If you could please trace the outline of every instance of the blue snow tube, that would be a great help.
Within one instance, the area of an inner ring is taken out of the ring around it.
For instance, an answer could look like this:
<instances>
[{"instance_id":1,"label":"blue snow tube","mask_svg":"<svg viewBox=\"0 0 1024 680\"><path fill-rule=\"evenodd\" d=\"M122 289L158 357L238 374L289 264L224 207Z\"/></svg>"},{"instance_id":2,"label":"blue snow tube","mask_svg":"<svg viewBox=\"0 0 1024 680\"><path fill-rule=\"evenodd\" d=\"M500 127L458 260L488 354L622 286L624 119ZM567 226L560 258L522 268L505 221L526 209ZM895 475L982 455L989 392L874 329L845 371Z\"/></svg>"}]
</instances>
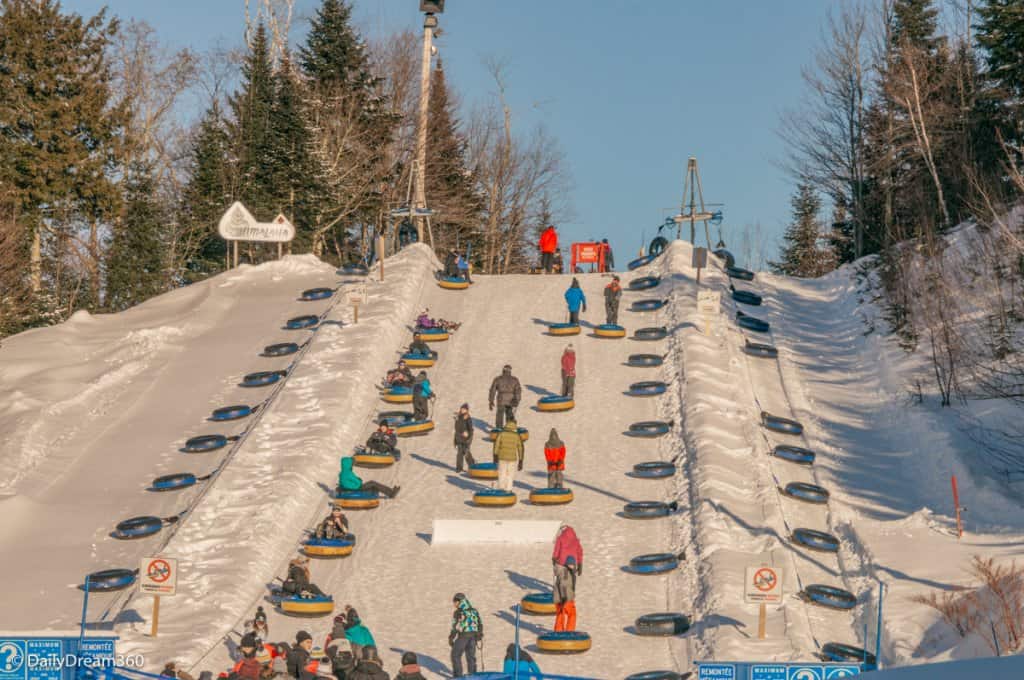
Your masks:
<instances>
[{"instance_id":1,"label":"blue snow tube","mask_svg":"<svg viewBox=\"0 0 1024 680\"><path fill-rule=\"evenodd\" d=\"M153 516L141 516L128 519L117 524L112 537L119 539L133 539L142 538L153 535L159 532L163 525L163 519Z\"/></svg>"},{"instance_id":2,"label":"blue snow tube","mask_svg":"<svg viewBox=\"0 0 1024 680\"><path fill-rule=\"evenodd\" d=\"M774 346L761 343L754 343L747 340L743 349L746 354L759 358L776 358L778 355L778 350Z\"/></svg>"},{"instance_id":3,"label":"blue snow tube","mask_svg":"<svg viewBox=\"0 0 1024 680\"><path fill-rule=\"evenodd\" d=\"M857 605L857 598L849 591L835 587L817 584L813 584L805 587L802 594L803 598L813 603L826 607L839 610L851 610Z\"/></svg>"},{"instance_id":4,"label":"blue snow tube","mask_svg":"<svg viewBox=\"0 0 1024 680\"><path fill-rule=\"evenodd\" d=\"M683 676L673 671L650 671L637 673L627 676L625 680L683 680ZM686 678L690 677L689 673Z\"/></svg>"},{"instance_id":5,"label":"blue snow tube","mask_svg":"<svg viewBox=\"0 0 1024 680\"><path fill-rule=\"evenodd\" d=\"M731 278L734 278L739 280L750 281L754 279L754 273L749 270L733 266L727 265L724 272Z\"/></svg>"},{"instance_id":6,"label":"blue snow tube","mask_svg":"<svg viewBox=\"0 0 1024 680\"><path fill-rule=\"evenodd\" d=\"M734 290L732 293L732 299L738 302L753 306L757 306L762 304L762 297L749 291L743 290Z\"/></svg>"},{"instance_id":7,"label":"blue snow tube","mask_svg":"<svg viewBox=\"0 0 1024 680\"><path fill-rule=\"evenodd\" d=\"M627 264L627 268L631 271L636 269L647 265L655 259L656 255L647 255L631 261Z\"/></svg>"},{"instance_id":8,"label":"blue snow tube","mask_svg":"<svg viewBox=\"0 0 1024 680\"><path fill-rule=\"evenodd\" d=\"M269 385L278 382L286 373L286 371L261 371L245 375L242 380L239 386L246 387L256 387Z\"/></svg>"},{"instance_id":9,"label":"blue snow tube","mask_svg":"<svg viewBox=\"0 0 1024 680\"><path fill-rule=\"evenodd\" d=\"M667 389L667 384L662 381L641 381L630 385L627 392L628 396L643 397L656 396L664 393Z\"/></svg>"},{"instance_id":10,"label":"blue snow tube","mask_svg":"<svg viewBox=\"0 0 1024 680\"><path fill-rule=\"evenodd\" d=\"M117 568L98 571L92 573L87 576L87 585L83 583L82 589L91 592L110 592L124 589L132 585L136 579L136 573L134 570Z\"/></svg>"},{"instance_id":11,"label":"blue snow tube","mask_svg":"<svg viewBox=\"0 0 1024 680\"><path fill-rule=\"evenodd\" d=\"M356 543L356 538L354 534L349 533L344 538L332 539L312 537L303 542L303 550L307 555L324 558L331 558L344 557L350 555Z\"/></svg>"},{"instance_id":12,"label":"blue snow tube","mask_svg":"<svg viewBox=\"0 0 1024 680\"><path fill-rule=\"evenodd\" d=\"M769 430L783 434L800 435L803 433L803 426L798 422L794 420L772 415L761 411L762 426Z\"/></svg>"},{"instance_id":13,"label":"blue snow tube","mask_svg":"<svg viewBox=\"0 0 1024 680\"><path fill-rule=\"evenodd\" d=\"M839 540L833 535L820 531L803 528L798 528L793 531L792 540L799 545L812 550L833 553L838 552L839 544Z\"/></svg>"},{"instance_id":14,"label":"blue snow tube","mask_svg":"<svg viewBox=\"0 0 1024 680\"><path fill-rule=\"evenodd\" d=\"M222 448L229 442L229 438L223 435L200 435L202 436L193 437L187 440L181 451L187 453L192 453L212 451Z\"/></svg>"},{"instance_id":15,"label":"blue snow tube","mask_svg":"<svg viewBox=\"0 0 1024 680\"><path fill-rule=\"evenodd\" d=\"M646 299L644 300L638 300L633 302L630 309L634 312L642 312L655 311L660 309L666 305L667 300L663 299Z\"/></svg>"},{"instance_id":16,"label":"blue snow tube","mask_svg":"<svg viewBox=\"0 0 1024 680\"><path fill-rule=\"evenodd\" d=\"M653 239L649 245L648 252L651 257L656 257L662 253L668 245L668 240L664 237L658 236Z\"/></svg>"},{"instance_id":17,"label":"blue snow tube","mask_svg":"<svg viewBox=\"0 0 1024 680\"><path fill-rule=\"evenodd\" d=\"M771 455L786 461L802 465L811 466L814 462L816 454L812 451L808 449L800 447L787 445L777 445L773 450Z\"/></svg>"},{"instance_id":18,"label":"blue snow tube","mask_svg":"<svg viewBox=\"0 0 1024 680\"><path fill-rule=\"evenodd\" d=\"M638 635L647 636L671 636L684 634L690 629L691 623L690 618L683 614L670 612L643 615L635 620L635 628Z\"/></svg>"},{"instance_id":19,"label":"blue snow tube","mask_svg":"<svg viewBox=\"0 0 1024 680\"><path fill-rule=\"evenodd\" d=\"M209 419L213 421L230 421L246 417L253 413L253 408L247 405L235 405L219 408L213 411Z\"/></svg>"},{"instance_id":20,"label":"blue snow tube","mask_svg":"<svg viewBox=\"0 0 1024 680\"><path fill-rule=\"evenodd\" d=\"M391 427L411 422L414 420L414 414L406 411L384 411L379 413L376 420L377 424L386 423Z\"/></svg>"},{"instance_id":21,"label":"blue snow tube","mask_svg":"<svg viewBox=\"0 0 1024 680\"><path fill-rule=\"evenodd\" d=\"M536 646L540 652L564 654L585 652L591 648L591 639L588 633L580 631L555 631L538 634Z\"/></svg>"},{"instance_id":22,"label":"blue snow tube","mask_svg":"<svg viewBox=\"0 0 1024 680\"><path fill-rule=\"evenodd\" d=\"M268 357L276 357L289 355L298 352L301 347L296 343L292 343L279 343L266 346L263 351L262 355Z\"/></svg>"},{"instance_id":23,"label":"blue snow tube","mask_svg":"<svg viewBox=\"0 0 1024 680\"><path fill-rule=\"evenodd\" d=\"M628 570L632 573L644 575L664 573L676 569L679 565L679 557L671 553L657 553L641 555L630 559Z\"/></svg>"},{"instance_id":24,"label":"blue snow tube","mask_svg":"<svg viewBox=\"0 0 1024 680\"><path fill-rule=\"evenodd\" d=\"M315 315L304 315L287 320L285 328L290 330L309 328L315 326L320 322L320 318Z\"/></svg>"},{"instance_id":25,"label":"blue snow tube","mask_svg":"<svg viewBox=\"0 0 1024 680\"><path fill-rule=\"evenodd\" d=\"M673 422L655 421L642 421L631 424L626 434L630 436L651 438L661 436L667 434L671 429Z\"/></svg>"},{"instance_id":26,"label":"blue snow tube","mask_svg":"<svg viewBox=\"0 0 1024 680\"><path fill-rule=\"evenodd\" d=\"M302 292L301 301L313 301L325 299L332 297L334 294L334 289L323 287L308 289Z\"/></svg>"},{"instance_id":27,"label":"blue snow tube","mask_svg":"<svg viewBox=\"0 0 1024 680\"><path fill-rule=\"evenodd\" d=\"M628 503L623 508L623 514L626 518L633 519L649 519L669 516L675 509L674 504L669 504L657 501L641 501Z\"/></svg>"},{"instance_id":28,"label":"blue snow tube","mask_svg":"<svg viewBox=\"0 0 1024 680\"><path fill-rule=\"evenodd\" d=\"M855 646L842 643L836 643L830 642L822 646L822 655L830 661L852 663L859 663L863 671L872 671L877 669L877 660L875 655L861 648Z\"/></svg>"},{"instance_id":29,"label":"blue snow tube","mask_svg":"<svg viewBox=\"0 0 1024 680\"><path fill-rule=\"evenodd\" d=\"M770 324L764 320L738 312L737 315L737 319L738 325L742 328L756 332L763 333L768 333L770 330Z\"/></svg>"},{"instance_id":30,"label":"blue snow tube","mask_svg":"<svg viewBox=\"0 0 1024 680\"><path fill-rule=\"evenodd\" d=\"M632 476L640 478L645 478L658 479L670 477L674 475L676 471L676 467L673 463L658 461L652 461L635 464L633 468Z\"/></svg>"},{"instance_id":31,"label":"blue snow tube","mask_svg":"<svg viewBox=\"0 0 1024 680\"><path fill-rule=\"evenodd\" d=\"M154 479L151 485L150 490L159 492L179 489L193 486L198 481L195 475L190 473L177 473L158 477Z\"/></svg>"},{"instance_id":32,"label":"blue snow tube","mask_svg":"<svg viewBox=\"0 0 1024 680\"><path fill-rule=\"evenodd\" d=\"M646 276L631 280L628 285L628 289L632 291L637 291L650 289L658 286L661 282L661 278L657 276Z\"/></svg>"},{"instance_id":33,"label":"blue snow tube","mask_svg":"<svg viewBox=\"0 0 1024 680\"><path fill-rule=\"evenodd\" d=\"M731 252L725 249L717 249L712 252L715 256L723 260L724 260L726 267L735 267L735 259Z\"/></svg>"},{"instance_id":34,"label":"blue snow tube","mask_svg":"<svg viewBox=\"0 0 1024 680\"><path fill-rule=\"evenodd\" d=\"M783 494L797 500L815 504L826 504L830 496L829 492L823 487L813 484L801 482L789 482L781 491Z\"/></svg>"},{"instance_id":35,"label":"blue snow tube","mask_svg":"<svg viewBox=\"0 0 1024 680\"><path fill-rule=\"evenodd\" d=\"M663 339L668 336L668 329L665 327L647 327L638 329L634 332L633 339L641 341L655 341Z\"/></svg>"},{"instance_id":36,"label":"blue snow tube","mask_svg":"<svg viewBox=\"0 0 1024 680\"><path fill-rule=\"evenodd\" d=\"M294 616L309 617L325 616L333 613L333 596L325 595L310 597L296 596L281 597L279 604L282 613Z\"/></svg>"},{"instance_id":37,"label":"blue snow tube","mask_svg":"<svg viewBox=\"0 0 1024 680\"><path fill-rule=\"evenodd\" d=\"M661 355L653 354L630 354L627 360L627 365L633 367L656 367L663 364L664 359Z\"/></svg>"},{"instance_id":38,"label":"blue snow tube","mask_svg":"<svg viewBox=\"0 0 1024 680\"><path fill-rule=\"evenodd\" d=\"M547 411L555 411L568 410L574 406L574 398L557 395L551 395L540 398L537 403L538 410Z\"/></svg>"}]
</instances>

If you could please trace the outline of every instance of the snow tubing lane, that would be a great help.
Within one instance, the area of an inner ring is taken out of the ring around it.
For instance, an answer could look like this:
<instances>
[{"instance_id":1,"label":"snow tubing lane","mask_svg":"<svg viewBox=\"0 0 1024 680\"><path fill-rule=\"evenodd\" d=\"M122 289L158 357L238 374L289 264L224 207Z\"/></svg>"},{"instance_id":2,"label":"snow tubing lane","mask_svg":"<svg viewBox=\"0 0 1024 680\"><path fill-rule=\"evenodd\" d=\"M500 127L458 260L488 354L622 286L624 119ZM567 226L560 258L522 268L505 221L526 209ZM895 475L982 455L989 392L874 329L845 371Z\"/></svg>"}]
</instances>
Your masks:
<instances>
[{"instance_id":1,"label":"snow tubing lane","mask_svg":"<svg viewBox=\"0 0 1024 680\"><path fill-rule=\"evenodd\" d=\"M437 342L449 340L449 334L446 330L439 328L431 328L429 329L418 329L414 331L414 337L425 342Z\"/></svg>"},{"instance_id":2,"label":"snow tubing lane","mask_svg":"<svg viewBox=\"0 0 1024 680\"><path fill-rule=\"evenodd\" d=\"M574 499L574 495L571 489L565 488L539 488L531 490L529 497L530 503L534 505L561 505L571 503Z\"/></svg>"},{"instance_id":3,"label":"snow tubing lane","mask_svg":"<svg viewBox=\"0 0 1024 680\"><path fill-rule=\"evenodd\" d=\"M753 306L758 306L762 304L762 297L754 293L743 290L734 290L732 293L732 299L741 303Z\"/></svg>"},{"instance_id":4,"label":"snow tubing lane","mask_svg":"<svg viewBox=\"0 0 1024 680\"><path fill-rule=\"evenodd\" d=\"M627 288L632 291L648 290L658 286L662 280L657 276L645 276L630 281Z\"/></svg>"},{"instance_id":5,"label":"snow tubing lane","mask_svg":"<svg viewBox=\"0 0 1024 680\"><path fill-rule=\"evenodd\" d=\"M536 646L539 651L549 653L581 653L590 649L592 642L589 634L579 631L548 632L538 636Z\"/></svg>"},{"instance_id":6,"label":"snow tubing lane","mask_svg":"<svg viewBox=\"0 0 1024 680\"><path fill-rule=\"evenodd\" d=\"M424 435L433 430L435 426L433 420L423 420L421 421L410 421L399 425L395 427L395 434L399 437L419 436Z\"/></svg>"},{"instance_id":7,"label":"snow tubing lane","mask_svg":"<svg viewBox=\"0 0 1024 680\"><path fill-rule=\"evenodd\" d=\"M310 617L314 617L325 616L333 613L334 605L333 598L329 595L310 598L303 598L296 596L285 597L281 599L279 605L282 613L293 616Z\"/></svg>"},{"instance_id":8,"label":"snow tubing lane","mask_svg":"<svg viewBox=\"0 0 1024 680\"><path fill-rule=\"evenodd\" d=\"M767 333L770 331L770 324L767 322L752 316L744 315L738 315L737 322L740 327L754 332Z\"/></svg>"},{"instance_id":9,"label":"snow tubing lane","mask_svg":"<svg viewBox=\"0 0 1024 680\"><path fill-rule=\"evenodd\" d=\"M726 267L735 267L735 259L731 252L725 249L718 249L712 252L717 257L724 260Z\"/></svg>"},{"instance_id":10,"label":"snow tubing lane","mask_svg":"<svg viewBox=\"0 0 1024 680\"><path fill-rule=\"evenodd\" d=\"M839 544L839 540L834 536L824 532L803 528L798 528L793 531L792 540L799 545L812 550L833 553L838 552Z\"/></svg>"},{"instance_id":11,"label":"snow tubing lane","mask_svg":"<svg viewBox=\"0 0 1024 680\"><path fill-rule=\"evenodd\" d=\"M672 671L648 671L634 674L627 676L625 680L684 680L690 677L692 673L688 673L684 676Z\"/></svg>"},{"instance_id":12,"label":"snow tubing lane","mask_svg":"<svg viewBox=\"0 0 1024 680\"><path fill-rule=\"evenodd\" d=\"M217 450L226 446L228 442L228 438L223 435L204 435L193 437L187 440L181 450L187 453L191 453L211 451Z\"/></svg>"},{"instance_id":13,"label":"snow tubing lane","mask_svg":"<svg viewBox=\"0 0 1024 680\"><path fill-rule=\"evenodd\" d=\"M271 385L279 381L286 371L262 371L245 375L242 380L239 386L246 387L255 387Z\"/></svg>"},{"instance_id":14,"label":"snow tubing lane","mask_svg":"<svg viewBox=\"0 0 1024 680\"><path fill-rule=\"evenodd\" d=\"M875 655L861 648L855 646L842 643L834 643L830 642L822 646L822 655L832 661L860 663L863 670L874 670L878 664Z\"/></svg>"},{"instance_id":15,"label":"snow tubing lane","mask_svg":"<svg viewBox=\"0 0 1024 680\"><path fill-rule=\"evenodd\" d=\"M302 315L304 316L295 317L287 321L285 327L292 330L299 329L309 328L316 325L320 322L320 318L315 315Z\"/></svg>"},{"instance_id":16,"label":"snow tubing lane","mask_svg":"<svg viewBox=\"0 0 1024 680\"><path fill-rule=\"evenodd\" d=\"M378 507L380 503L380 496L375 492L358 490L360 491L346 491L336 494L333 504L344 509L373 509Z\"/></svg>"},{"instance_id":17,"label":"snow tubing lane","mask_svg":"<svg viewBox=\"0 0 1024 680\"><path fill-rule=\"evenodd\" d=\"M627 365L633 367L656 367L662 365L664 360L662 356L654 354L633 354L628 357Z\"/></svg>"},{"instance_id":18,"label":"snow tubing lane","mask_svg":"<svg viewBox=\"0 0 1024 680\"><path fill-rule=\"evenodd\" d=\"M813 584L805 587L803 593L805 599L815 604L838 610L851 610L857 605L857 599L851 592L835 587L817 584Z\"/></svg>"},{"instance_id":19,"label":"snow tubing lane","mask_svg":"<svg viewBox=\"0 0 1024 680\"><path fill-rule=\"evenodd\" d=\"M431 367L435 364L436 358L436 352L428 355L422 354L407 353L402 355L401 359L411 368L424 368Z\"/></svg>"},{"instance_id":20,"label":"snow tubing lane","mask_svg":"<svg viewBox=\"0 0 1024 680\"><path fill-rule=\"evenodd\" d=\"M605 338L623 338L626 334L625 328L616 324L601 324L593 328L593 333L596 337Z\"/></svg>"},{"instance_id":21,"label":"snow tubing lane","mask_svg":"<svg viewBox=\"0 0 1024 680\"><path fill-rule=\"evenodd\" d=\"M659 310L667 304L667 300L661 299L646 299L636 301L631 304L630 311L637 312L646 312Z\"/></svg>"},{"instance_id":22,"label":"snow tubing lane","mask_svg":"<svg viewBox=\"0 0 1024 680\"><path fill-rule=\"evenodd\" d=\"M352 553L355 545L355 535L350 533L345 538L339 539L329 539L311 538L304 542L303 547L305 554L312 557L329 558L345 557Z\"/></svg>"},{"instance_id":23,"label":"snow tubing lane","mask_svg":"<svg viewBox=\"0 0 1024 680\"><path fill-rule=\"evenodd\" d=\"M473 496L473 503L478 506L485 507L507 507L515 505L517 501L517 497L514 493L498 489L486 489L476 492Z\"/></svg>"},{"instance_id":24,"label":"snow tubing lane","mask_svg":"<svg viewBox=\"0 0 1024 680\"><path fill-rule=\"evenodd\" d=\"M377 420L378 425L382 423L386 423L390 426L397 425L412 421L414 417L413 413L404 411L384 411L378 413Z\"/></svg>"},{"instance_id":25,"label":"snow tubing lane","mask_svg":"<svg viewBox=\"0 0 1024 680\"><path fill-rule=\"evenodd\" d=\"M672 508L667 504L663 502L653 501L642 501L638 502L627 503L623 508L623 514L626 518L633 519L649 519L669 516L672 512Z\"/></svg>"},{"instance_id":26,"label":"snow tubing lane","mask_svg":"<svg viewBox=\"0 0 1024 680\"><path fill-rule=\"evenodd\" d=\"M662 381L641 381L630 385L627 393L629 396L642 397L656 396L664 393L667 389L667 384Z\"/></svg>"},{"instance_id":27,"label":"snow tubing lane","mask_svg":"<svg viewBox=\"0 0 1024 680\"><path fill-rule=\"evenodd\" d=\"M635 627L638 635L651 636L668 636L679 635L687 632L691 625L689 617L678 613L655 613L641 616L635 620Z\"/></svg>"},{"instance_id":28,"label":"snow tubing lane","mask_svg":"<svg viewBox=\"0 0 1024 680\"><path fill-rule=\"evenodd\" d=\"M393 387L387 389L382 392L381 397L382 400L389 403L412 403L412 389L408 387Z\"/></svg>"},{"instance_id":29,"label":"snow tubing lane","mask_svg":"<svg viewBox=\"0 0 1024 680\"><path fill-rule=\"evenodd\" d=\"M312 301L326 299L332 297L334 294L334 290L329 288L321 287L309 289L302 292L301 297L301 301Z\"/></svg>"},{"instance_id":30,"label":"snow tubing lane","mask_svg":"<svg viewBox=\"0 0 1024 680\"><path fill-rule=\"evenodd\" d=\"M498 478L497 464L493 463L479 463L468 466L468 474L470 478L492 480Z\"/></svg>"},{"instance_id":31,"label":"snow tubing lane","mask_svg":"<svg viewBox=\"0 0 1024 680\"><path fill-rule=\"evenodd\" d=\"M353 454L353 464L358 467L375 468L381 468L393 465L397 460L395 456L389 453L373 452L367 451Z\"/></svg>"},{"instance_id":32,"label":"snow tubing lane","mask_svg":"<svg viewBox=\"0 0 1024 680\"><path fill-rule=\"evenodd\" d=\"M445 277L439 280L438 285L442 288L452 290L462 290L468 288L470 284L466 279L459 277Z\"/></svg>"},{"instance_id":33,"label":"snow tubing lane","mask_svg":"<svg viewBox=\"0 0 1024 680\"><path fill-rule=\"evenodd\" d=\"M82 589L91 592L109 592L121 590L134 584L136 580L136 574L133 570L117 568L104 570L91 573L87 576L88 585L83 581Z\"/></svg>"},{"instance_id":34,"label":"snow tubing lane","mask_svg":"<svg viewBox=\"0 0 1024 680\"><path fill-rule=\"evenodd\" d=\"M630 559L629 567L629 571L636 574L655 574L664 573L676 569L679 565L679 559L676 554L668 553L657 553L637 556Z\"/></svg>"},{"instance_id":35,"label":"snow tubing lane","mask_svg":"<svg viewBox=\"0 0 1024 680\"><path fill-rule=\"evenodd\" d=\"M177 473L158 477L153 480L150 490L159 492L185 488L194 485L198 481L195 475L190 473Z\"/></svg>"},{"instance_id":36,"label":"snow tubing lane","mask_svg":"<svg viewBox=\"0 0 1024 680\"><path fill-rule=\"evenodd\" d=\"M496 438L496 435L503 430L496 428L492 428L484 437L485 440L493 442ZM527 428L523 427L518 427L517 432L523 442L527 441L529 438L529 432Z\"/></svg>"},{"instance_id":37,"label":"snow tubing lane","mask_svg":"<svg viewBox=\"0 0 1024 680\"><path fill-rule=\"evenodd\" d=\"M578 335L581 331L581 327L579 324L569 323L556 323L548 325L548 334L554 336L563 336Z\"/></svg>"},{"instance_id":38,"label":"snow tubing lane","mask_svg":"<svg viewBox=\"0 0 1024 680\"><path fill-rule=\"evenodd\" d=\"M656 255L648 255L636 259L631 261L627 264L627 268L631 271L647 265L655 259Z\"/></svg>"},{"instance_id":39,"label":"snow tubing lane","mask_svg":"<svg viewBox=\"0 0 1024 680\"><path fill-rule=\"evenodd\" d=\"M785 434L800 435L803 433L803 426L798 422L794 420L772 415L762 411L761 415L763 427L769 430Z\"/></svg>"},{"instance_id":40,"label":"snow tubing lane","mask_svg":"<svg viewBox=\"0 0 1024 680\"><path fill-rule=\"evenodd\" d=\"M299 352L300 346L296 343L277 343L265 347L263 351L262 355L266 357L274 357L285 356Z\"/></svg>"},{"instance_id":41,"label":"snow tubing lane","mask_svg":"<svg viewBox=\"0 0 1024 680\"><path fill-rule=\"evenodd\" d=\"M122 540L135 539L142 538L153 535L159 532L163 526L163 519L153 516L141 516L128 519L117 524L112 537Z\"/></svg>"},{"instance_id":42,"label":"snow tubing lane","mask_svg":"<svg viewBox=\"0 0 1024 680\"><path fill-rule=\"evenodd\" d=\"M726 265L725 272L730 278L734 278L739 280L750 281L754 279L754 273L749 270L729 265Z\"/></svg>"},{"instance_id":43,"label":"snow tubing lane","mask_svg":"<svg viewBox=\"0 0 1024 680\"><path fill-rule=\"evenodd\" d=\"M553 594L549 592L545 593L530 593L526 595L521 599L520 604L522 611L532 614L541 615L553 615L557 613L556 606L553 601Z\"/></svg>"},{"instance_id":44,"label":"snow tubing lane","mask_svg":"<svg viewBox=\"0 0 1024 680\"><path fill-rule=\"evenodd\" d=\"M253 413L253 408L246 405L237 405L219 408L213 411L210 417L211 421L228 421L235 420L249 416Z\"/></svg>"},{"instance_id":45,"label":"snow tubing lane","mask_svg":"<svg viewBox=\"0 0 1024 680\"><path fill-rule=\"evenodd\" d=\"M663 339L668 336L668 331L666 327L648 327L639 329L634 332L633 339L641 341L655 341Z\"/></svg>"},{"instance_id":46,"label":"snow tubing lane","mask_svg":"<svg viewBox=\"0 0 1024 680\"><path fill-rule=\"evenodd\" d=\"M644 478L659 479L669 477L674 475L676 471L676 467L674 464L665 462L645 462L634 465L632 475L636 477Z\"/></svg>"},{"instance_id":47,"label":"snow tubing lane","mask_svg":"<svg viewBox=\"0 0 1024 680\"><path fill-rule=\"evenodd\" d=\"M556 396L547 396L538 400L537 407L538 411L551 412L558 412L571 410L574 406L574 400L568 397Z\"/></svg>"},{"instance_id":48,"label":"snow tubing lane","mask_svg":"<svg viewBox=\"0 0 1024 680\"><path fill-rule=\"evenodd\" d=\"M773 450L771 454L772 455L786 461L802 465L810 466L814 462L816 455L813 451L800 447L785 445L778 445Z\"/></svg>"},{"instance_id":49,"label":"snow tubing lane","mask_svg":"<svg viewBox=\"0 0 1024 680\"><path fill-rule=\"evenodd\" d=\"M659 437L671 431L672 423L661 421L642 421L633 423L629 426L627 434L637 437Z\"/></svg>"},{"instance_id":50,"label":"snow tubing lane","mask_svg":"<svg viewBox=\"0 0 1024 680\"><path fill-rule=\"evenodd\" d=\"M754 343L747 341L743 349L745 353L751 356L759 358L766 358L773 359L778 357L778 349L771 345L760 343Z\"/></svg>"},{"instance_id":51,"label":"snow tubing lane","mask_svg":"<svg viewBox=\"0 0 1024 680\"><path fill-rule=\"evenodd\" d=\"M781 491L784 495L800 501L817 504L824 504L828 502L830 494L826 489L820 486L813 484L801 482L789 482Z\"/></svg>"}]
</instances>

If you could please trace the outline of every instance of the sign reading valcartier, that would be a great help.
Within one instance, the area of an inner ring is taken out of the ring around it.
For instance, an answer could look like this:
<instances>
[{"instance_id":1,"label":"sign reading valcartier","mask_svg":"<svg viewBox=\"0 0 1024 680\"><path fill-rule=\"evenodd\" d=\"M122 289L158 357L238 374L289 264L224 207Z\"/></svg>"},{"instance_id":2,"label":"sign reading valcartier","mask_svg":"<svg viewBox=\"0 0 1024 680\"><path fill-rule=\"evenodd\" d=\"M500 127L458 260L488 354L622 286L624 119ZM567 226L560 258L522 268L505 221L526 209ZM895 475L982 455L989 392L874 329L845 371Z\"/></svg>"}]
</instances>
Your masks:
<instances>
[{"instance_id":1,"label":"sign reading valcartier","mask_svg":"<svg viewBox=\"0 0 1024 680\"><path fill-rule=\"evenodd\" d=\"M257 222L250 212L246 209L242 203L236 201L228 209L222 217L218 225L218 233L223 239L237 241L280 242L290 242L295 236L295 227L283 214L279 214L272 222L266 223Z\"/></svg>"}]
</instances>

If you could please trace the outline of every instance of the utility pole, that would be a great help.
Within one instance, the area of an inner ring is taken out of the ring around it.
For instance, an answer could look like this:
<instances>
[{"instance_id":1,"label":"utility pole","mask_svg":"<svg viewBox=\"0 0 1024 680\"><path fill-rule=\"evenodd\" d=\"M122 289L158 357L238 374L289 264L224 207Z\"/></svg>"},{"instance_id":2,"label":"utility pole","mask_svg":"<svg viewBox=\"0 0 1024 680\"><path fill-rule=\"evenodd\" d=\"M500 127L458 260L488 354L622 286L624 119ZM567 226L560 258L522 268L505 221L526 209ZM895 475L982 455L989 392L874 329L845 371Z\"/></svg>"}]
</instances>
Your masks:
<instances>
[{"instance_id":1,"label":"utility pole","mask_svg":"<svg viewBox=\"0 0 1024 680\"><path fill-rule=\"evenodd\" d=\"M444 0L420 0L420 8L425 14L423 28L423 41L418 128L417 132L416 155L418 170L415 181L415 210L426 210L425 183L426 154L431 62L433 47L432 42L437 31L438 22L435 15L443 12ZM426 217L418 215L414 217L418 235L418 241L422 243L424 239L424 228Z\"/></svg>"}]
</instances>

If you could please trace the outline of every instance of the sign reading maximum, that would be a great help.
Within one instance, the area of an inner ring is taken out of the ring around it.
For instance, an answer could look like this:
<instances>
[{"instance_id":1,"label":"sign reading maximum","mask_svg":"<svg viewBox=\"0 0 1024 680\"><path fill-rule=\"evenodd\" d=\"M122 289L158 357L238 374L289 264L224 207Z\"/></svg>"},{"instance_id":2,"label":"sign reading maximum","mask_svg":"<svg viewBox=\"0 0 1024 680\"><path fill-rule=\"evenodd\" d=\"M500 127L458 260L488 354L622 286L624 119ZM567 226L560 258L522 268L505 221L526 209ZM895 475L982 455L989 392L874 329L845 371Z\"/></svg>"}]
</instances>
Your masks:
<instances>
[{"instance_id":1,"label":"sign reading maximum","mask_svg":"<svg viewBox=\"0 0 1024 680\"><path fill-rule=\"evenodd\" d=\"M158 557L150 557L141 559L138 583L140 593L162 596L173 596L176 592L177 570L177 559Z\"/></svg>"},{"instance_id":2,"label":"sign reading maximum","mask_svg":"<svg viewBox=\"0 0 1024 680\"><path fill-rule=\"evenodd\" d=\"M765 566L747 567L744 589L745 602L759 604L780 604L783 597L783 572L781 568Z\"/></svg>"}]
</instances>

